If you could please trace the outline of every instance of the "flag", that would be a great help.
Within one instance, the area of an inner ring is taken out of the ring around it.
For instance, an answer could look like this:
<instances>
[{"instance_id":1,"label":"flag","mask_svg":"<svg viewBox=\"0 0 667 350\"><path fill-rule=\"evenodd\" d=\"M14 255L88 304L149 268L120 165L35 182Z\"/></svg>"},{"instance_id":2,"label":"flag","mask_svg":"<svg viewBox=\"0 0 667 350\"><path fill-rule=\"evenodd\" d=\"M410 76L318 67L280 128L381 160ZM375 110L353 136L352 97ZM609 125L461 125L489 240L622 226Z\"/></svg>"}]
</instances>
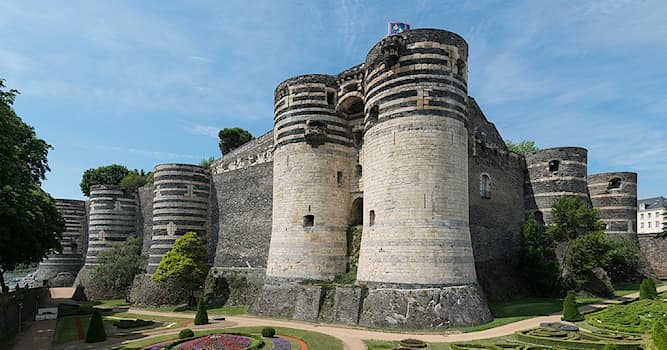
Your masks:
<instances>
[{"instance_id":1,"label":"flag","mask_svg":"<svg viewBox=\"0 0 667 350\"><path fill-rule=\"evenodd\" d=\"M404 32L410 30L410 25L406 23L400 22L389 22L388 29L388 35L390 35L399 34Z\"/></svg>"}]
</instances>

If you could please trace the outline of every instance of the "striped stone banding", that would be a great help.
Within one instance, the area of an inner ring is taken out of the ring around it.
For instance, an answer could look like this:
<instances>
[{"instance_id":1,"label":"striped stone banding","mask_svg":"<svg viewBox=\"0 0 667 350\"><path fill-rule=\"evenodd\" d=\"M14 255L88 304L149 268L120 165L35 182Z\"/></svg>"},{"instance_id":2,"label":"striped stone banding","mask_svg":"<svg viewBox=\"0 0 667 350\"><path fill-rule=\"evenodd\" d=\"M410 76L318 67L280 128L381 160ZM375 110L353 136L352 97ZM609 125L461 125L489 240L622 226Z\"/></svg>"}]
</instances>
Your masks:
<instances>
[{"instance_id":1,"label":"striped stone banding","mask_svg":"<svg viewBox=\"0 0 667 350\"><path fill-rule=\"evenodd\" d=\"M56 199L56 206L65 221L65 231L62 236L61 243L63 250L60 254L49 254L46 259L39 264L38 273L38 279L43 278L51 278L62 272L68 272L76 275L85 260L82 254L83 242L83 238L86 220L85 201L62 199Z\"/></svg>"},{"instance_id":2,"label":"striped stone banding","mask_svg":"<svg viewBox=\"0 0 667 350\"><path fill-rule=\"evenodd\" d=\"M104 251L109 249L113 243L125 241L130 236L136 233L136 200L133 195L126 194L121 190L119 186L112 186L99 185L91 187L90 196L90 211L88 223L88 246L85 263L86 266L93 266L97 264L97 255Z\"/></svg>"},{"instance_id":3,"label":"striped stone banding","mask_svg":"<svg viewBox=\"0 0 667 350\"><path fill-rule=\"evenodd\" d=\"M637 174L629 172L612 172L608 173L596 174L588 176L588 186L592 203L594 208L598 209L600 215L600 219L606 224L606 233L612 235L617 235L622 234L627 237L636 238L637 230ZM619 188L610 188L610 183L613 179L619 179L621 182Z\"/></svg>"},{"instance_id":4,"label":"striped stone banding","mask_svg":"<svg viewBox=\"0 0 667 350\"><path fill-rule=\"evenodd\" d=\"M152 233L147 272L153 274L162 258L173 246L176 240L187 232L194 231L202 238L206 237L208 222L208 211L210 199L210 175L207 169L195 165L179 164L163 164L155 167L154 174L154 191Z\"/></svg>"}]
</instances>

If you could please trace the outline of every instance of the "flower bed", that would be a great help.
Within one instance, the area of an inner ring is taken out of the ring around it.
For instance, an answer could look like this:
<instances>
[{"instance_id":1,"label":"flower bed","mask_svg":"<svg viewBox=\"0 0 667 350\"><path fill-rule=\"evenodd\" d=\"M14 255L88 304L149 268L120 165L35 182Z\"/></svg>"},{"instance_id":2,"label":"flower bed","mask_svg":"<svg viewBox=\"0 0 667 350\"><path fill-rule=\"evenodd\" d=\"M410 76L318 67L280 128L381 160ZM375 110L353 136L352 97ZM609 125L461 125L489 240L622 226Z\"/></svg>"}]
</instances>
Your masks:
<instances>
[{"instance_id":1,"label":"flower bed","mask_svg":"<svg viewBox=\"0 0 667 350\"><path fill-rule=\"evenodd\" d=\"M291 350L291 343L287 339L275 337L270 340L273 342L273 346L271 350Z\"/></svg>"},{"instance_id":2,"label":"flower bed","mask_svg":"<svg viewBox=\"0 0 667 350\"><path fill-rule=\"evenodd\" d=\"M215 334L186 341L173 346L172 349L179 350L241 350L249 346L253 341L253 339L247 336L231 334Z\"/></svg>"}]
</instances>

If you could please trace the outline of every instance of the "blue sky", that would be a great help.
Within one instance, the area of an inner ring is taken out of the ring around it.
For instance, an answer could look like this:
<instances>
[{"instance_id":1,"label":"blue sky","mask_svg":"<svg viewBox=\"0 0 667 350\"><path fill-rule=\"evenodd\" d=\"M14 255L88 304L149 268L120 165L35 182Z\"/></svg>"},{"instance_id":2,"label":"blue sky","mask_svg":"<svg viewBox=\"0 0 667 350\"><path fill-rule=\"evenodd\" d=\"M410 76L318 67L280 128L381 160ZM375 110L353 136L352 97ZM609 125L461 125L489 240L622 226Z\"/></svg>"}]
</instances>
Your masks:
<instances>
[{"instance_id":1,"label":"blue sky","mask_svg":"<svg viewBox=\"0 0 667 350\"><path fill-rule=\"evenodd\" d=\"M470 44L469 91L505 138L535 140L540 148L575 145L589 148L589 172L630 171L639 172L639 197L667 195L664 183L667 172L667 1L404 1L243 1L8 1L0 2L0 75L9 87L21 90L14 109L54 148L49 155L50 173L43 187L57 198L83 198L78 185L84 169L115 163L150 170L156 164L172 162L196 163L210 156L218 156L217 129L240 126L258 136L272 128L273 89L279 82L294 75L310 73L335 73L362 62L371 46L385 35L387 21L406 21L416 28L438 27L462 34Z\"/></svg>"}]
</instances>

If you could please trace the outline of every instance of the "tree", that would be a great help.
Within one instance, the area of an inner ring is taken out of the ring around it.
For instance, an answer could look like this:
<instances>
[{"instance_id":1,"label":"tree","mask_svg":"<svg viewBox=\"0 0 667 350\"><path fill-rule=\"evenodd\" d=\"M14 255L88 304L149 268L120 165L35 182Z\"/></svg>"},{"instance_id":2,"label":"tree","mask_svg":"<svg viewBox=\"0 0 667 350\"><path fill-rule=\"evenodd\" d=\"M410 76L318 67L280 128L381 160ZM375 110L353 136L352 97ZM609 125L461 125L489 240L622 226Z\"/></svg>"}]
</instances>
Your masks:
<instances>
[{"instance_id":1,"label":"tree","mask_svg":"<svg viewBox=\"0 0 667 350\"><path fill-rule=\"evenodd\" d=\"M253 137L251 133L241 128L227 128L220 130L218 135L220 140L219 145L221 152L224 155L228 153L232 150L240 146L253 139Z\"/></svg>"},{"instance_id":2,"label":"tree","mask_svg":"<svg viewBox=\"0 0 667 350\"><path fill-rule=\"evenodd\" d=\"M172 249L164 255L156 271L151 277L153 281L162 286L169 282L174 284L179 289L190 291L190 301L193 302L193 296L195 291L201 289L209 268L207 264L208 254L207 248L204 243L195 232L188 232L176 240Z\"/></svg>"},{"instance_id":3,"label":"tree","mask_svg":"<svg viewBox=\"0 0 667 350\"><path fill-rule=\"evenodd\" d=\"M87 169L84 173L80 184L80 188L84 195L90 196L90 187L94 185L119 185L121 182L130 172L125 166L114 164L107 166L103 166L96 168Z\"/></svg>"},{"instance_id":4,"label":"tree","mask_svg":"<svg viewBox=\"0 0 667 350\"><path fill-rule=\"evenodd\" d=\"M579 311L578 308L575 295L573 291L569 291L563 303L563 313L562 320L572 322L582 321L584 318Z\"/></svg>"},{"instance_id":5,"label":"tree","mask_svg":"<svg viewBox=\"0 0 667 350\"><path fill-rule=\"evenodd\" d=\"M49 169L47 161L48 152L52 147L43 140L37 137L34 128L25 123L14 111L13 103L19 91L5 89L4 80L0 79L0 165L0 236L0 291L7 291L3 275L4 271L12 270L19 264L38 263L50 253L61 250L60 240L65 227L64 221L57 209L53 198L39 187Z\"/></svg>"},{"instance_id":6,"label":"tree","mask_svg":"<svg viewBox=\"0 0 667 350\"><path fill-rule=\"evenodd\" d=\"M544 231L544 227L538 223L534 217L531 216L523 222L521 230L521 237L519 255L519 269L526 280L532 282L538 292L542 295L548 295L553 293L553 286L558 277L558 266L554 250L554 243L550 236L546 235Z\"/></svg>"},{"instance_id":7,"label":"tree","mask_svg":"<svg viewBox=\"0 0 667 350\"><path fill-rule=\"evenodd\" d=\"M96 281L101 284L103 289L113 291L120 295L124 295L127 300L134 279L136 275L144 272L144 264L146 260L146 256L142 256L141 252L142 246L142 241L135 236L131 236L127 241L114 244L111 249L101 252L97 258L98 264L91 272L91 279Z\"/></svg>"},{"instance_id":8,"label":"tree","mask_svg":"<svg viewBox=\"0 0 667 350\"><path fill-rule=\"evenodd\" d=\"M150 174L145 174L144 170L139 171L136 169L131 171L125 176L122 179L120 183L121 189L128 193L133 193L139 188L145 185L148 181Z\"/></svg>"},{"instance_id":9,"label":"tree","mask_svg":"<svg viewBox=\"0 0 667 350\"><path fill-rule=\"evenodd\" d=\"M567 252L567 256L568 278L575 286L579 287L588 281L590 273L597 267L605 268L612 262L612 254L614 253L613 246L602 231L592 231L576 238L570 242Z\"/></svg>"},{"instance_id":10,"label":"tree","mask_svg":"<svg viewBox=\"0 0 667 350\"><path fill-rule=\"evenodd\" d=\"M195 317L194 322L195 325L204 325L209 323L208 319L208 315L206 309L206 303L204 299L205 298L200 298L199 302L198 303Z\"/></svg>"},{"instance_id":11,"label":"tree","mask_svg":"<svg viewBox=\"0 0 667 350\"><path fill-rule=\"evenodd\" d=\"M212 155L211 157L203 159L200 161L199 166L205 168L209 168L215 160L215 159Z\"/></svg>"},{"instance_id":12,"label":"tree","mask_svg":"<svg viewBox=\"0 0 667 350\"><path fill-rule=\"evenodd\" d=\"M546 231L547 235L556 241L566 243L565 248L565 253L560 262L560 269L558 282L562 281L565 272L568 271L568 255L573 253L570 249L571 242L579 237L592 233L597 233L597 235L583 240L576 243L577 249L582 248L590 248L596 251L599 251L590 247L591 244L603 242L600 237L604 238L604 224L600 221L598 211L590 207L585 199L580 196L563 196L553 205L552 212L551 223L547 226ZM595 261L603 259L597 256L592 259ZM575 256L575 260L580 256Z\"/></svg>"},{"instance_id":13,"label":"tree","mask_svg":"<svg viewBox=\"0 0 667 350\"><path fill-rule=\"evenodd\" d=\"M536 146L535 142L533 141L524 140L517 143L515 143L509 139L505 141L505 143L509 150L522 155L524 155L540 150Z\"/></svg>"},{"instance_id":14,"label":"tree","mask_svg":"<svg viewBox=\"0 0 667 350\"><path fill-rule=\"evenodd\" d=\"M88 343L93 343L105 341L107 337L102 318L100 311L95 307L91 316L89 326L86 333L85 341Z\"/></svg>"}]
</instances>

